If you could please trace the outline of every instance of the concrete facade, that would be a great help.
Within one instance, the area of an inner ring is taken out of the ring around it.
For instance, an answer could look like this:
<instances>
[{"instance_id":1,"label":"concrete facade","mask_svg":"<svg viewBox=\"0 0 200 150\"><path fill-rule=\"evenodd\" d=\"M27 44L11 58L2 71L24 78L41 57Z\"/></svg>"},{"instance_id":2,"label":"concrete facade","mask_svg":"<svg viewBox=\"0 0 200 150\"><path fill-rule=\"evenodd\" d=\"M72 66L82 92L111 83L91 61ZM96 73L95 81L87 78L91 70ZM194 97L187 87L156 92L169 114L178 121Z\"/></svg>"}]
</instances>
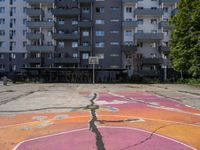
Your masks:
<instances>
[{"instance_id":1,"label":"concrete facade","mask_svg":"<svg viewBox=\"0 0 200 150\"><path fill-rule=\"evenodd\" d=\"M159 77L161 68L171 67L168 60L170 37L172 27L168 23L169 18L176 14L176 7L178 0L97 0L17 0L0 0L0 70L1 74L14 74L22 72L22 68L36 69L49 68L78 68L90 70L91 66L88 63L89 56L98 56L100 63L96 66L99 70L96 75L98 79L108 78L117 79L121 69L127 69L129 78L135 75L151 77Z\"/></svg>"}]
</instances>

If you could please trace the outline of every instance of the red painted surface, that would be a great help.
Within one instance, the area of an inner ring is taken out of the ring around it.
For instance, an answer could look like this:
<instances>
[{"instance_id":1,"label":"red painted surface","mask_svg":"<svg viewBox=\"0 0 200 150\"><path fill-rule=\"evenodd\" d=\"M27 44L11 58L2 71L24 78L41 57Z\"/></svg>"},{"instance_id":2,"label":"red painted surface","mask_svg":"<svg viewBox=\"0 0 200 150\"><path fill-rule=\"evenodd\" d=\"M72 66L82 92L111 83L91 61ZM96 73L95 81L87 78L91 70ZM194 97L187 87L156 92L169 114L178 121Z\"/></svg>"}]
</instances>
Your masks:
<instances>
[{"instance_id":1,"label":"red painted surface","mask_svg":"<svg viewBox=\"0 0 200 150\"><path fill-rule=\"evenodd\" d=\"M165 137L160 137L157 135L153 135L151 138L147 139L152 134L133 129L111 128L100 128L100 132L102 133L103 139L105 142L105 148L108 150L142 150L142 149L147 150L190 150L192 149L180 143L178 143L172 140L164 138ZM17 148L17 150L58 150L56 149L63 150L96 150L96 143L95 137L93 133L86 129L82 131L75 131L70 133L66 133L59 135L52 136L38 139L29 141L24 143Z\"/></svg>"}]
</instances>

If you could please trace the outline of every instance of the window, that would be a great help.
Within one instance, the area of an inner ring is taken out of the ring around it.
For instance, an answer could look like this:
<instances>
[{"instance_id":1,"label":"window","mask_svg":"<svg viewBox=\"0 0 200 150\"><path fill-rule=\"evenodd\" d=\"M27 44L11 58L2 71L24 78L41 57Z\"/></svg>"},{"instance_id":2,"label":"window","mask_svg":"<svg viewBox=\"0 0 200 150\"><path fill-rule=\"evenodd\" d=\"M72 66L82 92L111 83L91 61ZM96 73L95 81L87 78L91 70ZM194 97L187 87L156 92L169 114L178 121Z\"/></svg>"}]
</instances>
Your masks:
<instances>
[{"instance_id":1,"label":"window","mask_svg":"<svg viewBox=\"0 0 200 150\"><path fill-rule=\"evenodd\" d=\"M133 35L131 30L126 30L125 32L125 36L127 36L131 37Z\"/></svg>"},{"instance_id":2,"label":"window","mask_svg":"<svg viewBox=\"0 0 200 150\"><path fill-rule=\"evenodd\" d=\"M104 54L100 53L95 55L97 56L95 57L98 57L100 59L104 59Z\"/></svg>"},{"instance_id":3,"label":"window","mask_svg":"<svg viewBox=\"0 0 200 150\"><path fill-rule=\"evenodd\" d=\"M151 24L155 24L153 25L157 24L157 19L151 19Z\"/></svg>"},{"instance_id":4,"label":"window","mask_svg":"<svg viewBox=\"0 0 200 150\"><path fill-rule=\"evenodd\" d=\"M83 53L82 55L82 59L89 59L89 54L87 53Z\"/></svg>"},{"instance_id":5,"label":"window","mask_svg":"<svg viewBox=\"0 0 200 150\"><path fill-rule=\"evenodd\" d=\"M88 7L84 7L83 9L82 7L82 12L85 13L89 13L90 12L90 8Z\"/></svg>"},{"instance_id":6,"label":"window","mask_svg":"<svg viewBox=\"0 0 200 150\"><path fill-rule=\"evenodd\" d=\"M96 48L103 48L105 44L103 43L105 42L96 42L95 45Z\"/></svg>"},{"instance_id":7,"label":"window","mask_svg":"<svg viewBox=\"0 0 200 150\"><path fill-rule=\"evenodd\" d=\"M151 30L151 33L157 33L157 30Z\"/></svg>"},{"instance_id":8,"label":"window","mask_svg":"<svg viewBox=\"0 0 200 150\"><path fill-rule=\"evenodd\" d=\"M96 24L104 24L104 20L96 20Z\"/></svg>"},{"instance_id":9,"label":"window","mask_svg":"<svg viewBox=\"0 0 200 150\"><path fill-rule=\"evenodd\" d=\"M137 47L143 47L143 42L138 42L137 45Z\"/></svg>"},{"instance_id":10,"label":"window","mask_svg":"<svg viewBox=\"0 0 200 150\"><path fill-rule=\"evenodd\" d=\"M0 30L0 36L5 36L5 30Z\"/></svg>"},{"instance_id":11,"label":"window","mask_svg":"<svg viewBox=\"0 0 200 150\"><path fill-rule=\"evenodd\" d=\"M0 25L5 24L5 19L4 18L0 18Z\"/></svg>"},{"instance_id":12,"label":"window","mask_svg":"<svg viewBox=\"0 0 200 150\"><path fill-rule=\"evenodd\" d=\"M97 7L96 9L96 13L104 13L104 8L102 7Z\"/></svg>"},{"instance_id":13,"label":"window","mask_svg":"<svg viewBox=\"0 0 200 150\"><path fill-rule=\"evenodd\" d=\"M10 57L13 59L16 59L16 54L12 53L11 53Z\"/></svg>"},{"instance_id":14,"label":"window","mask_svg":"<svg viewBox=\"0 0 200 150\"><path fill-rule=\"evenodd\" d=\"M78 42L72 42L72 48L77 48L78 46Z\"/></svg>"},{"instance_id":15,"label":"window","mask_svg":"<svg viewBox=\"0 0 200 150\"><path fill-rule=\"evenodd\" d=\"M78 58L78 54L77 53L73 53L73 58Z\"/></svg>"},{"instance_id":16,"label":"window","mask_svg":"<svg viewBox=\"0 0 200 150\"><path fill-rule=\"evenodd\" d=\"M104 31L96 31L96 36L104 36Z\"/></svg>"},{"instance_id":17,"label":"window","mask_svg":"<svg viewBox=\"0 0 200 150\"><path fill-rule=\"evenodd\" d=\"M143 24L143 19L139 19L137 20L138 24Z\"/></svg>"},{"instance_id":18,"label":"window","mask_svg":"<svg viewBox=\"0 0 200 150\"><path fill-rule=\"evenodd\" d=\"M168 13L168 7L163 7L164 13Z\"/></svg>"},{"instance_id":19,"label":"window","mask_svg":"<svg viewBox=\"0 0 200 150\"><path fill-rule=\"evenodd\" d=\"M2 41L0 41L0 47L4 47L4 42Z\"/></svg>"},{"instance_id":20,"label":"window","mask_svg":"<svg viewBox=\"0 0 200 150\"><path fill-rule=\"evenodd\" d=\"M0 64L0 70L5 70L5 65L4 64Z\"/></svg>"},{"instance_id":21,"label":"window","mask_svg":"<svg viewBox=\"0 0 200 150\"><path fill-rule=\"evenodd\" d=\"M60 48L64 48L64 42L58 42L58 47Z\"/></svg>"},{"instance_id":22,"label":"window","mask_svg":"<svg viewBox=\"0 0 200 150\"><path fill-rule=\"evenodd\" d=\"M169 34L168 30L164 30L164 32L163 30L164 36L168 36Z\"/></svg>"},{"instance_id":23,"label":"window","mask_svg":"<svg viewBox=\"0 0 200 150\"><path fill-rule=\"evenodd\" d=\"M4 54L0 53L0 59L4 59Z\"/></svg>"},{"instance_id":24,"label":"window","mask_svg":"<svg viewBox=\"0 0 200 150\"><path fill-rule=\"evenodd\" d=\"M72 25L77 25L78 24L78 20L76 19L72 19Z\"/></svg>"},{"instance_id":25,"label":"window","mask_svg":"<svg viewBox=\"0 0 200 150\"><path fill-rule=\"evenodd\" d=\"M150 45L152 48L156 48L157 45L156 42L152 42L151 44L150 42Z\"/></svg>"},{"instance_id":26,"label":"window","mask_svg":"<svg viewBox=\"0 0 200 150\"><path fill-rule=\"evenodd\" d=\"M0 7L0 13L5 13L5 7Z\"/></svg>"},{"instance_id":27,"label":"window","mask_svg":"<svg viewBox=\"0 0 200 150\"><path fill-rule=\"evenodd\" d=\"M112 7L110 8L114 11L120 10L120 8L118 7Z\"/></svg>"},{"instance_id":28,"label":"window","mask_svg":"<svg viewBox=\"0 0 200 150\"><path fill-rule=\"evenodd\" d=\"M114 30L109 32L112 34L118 34L119 32L120 31Z\"/></svg>"},{"instance_id":29,"label":"window","mask_svg":"<svg viewBox=\"0 0 200 150\"><path fill-rule=\"evenodd\" d=\"M132 13L132 7L126 7L126 13Z\"/></svg>"},{"instance_id":30,"label":"window","mask_svg":"<svg viewBox=\"0 0 200 150\"><path fill-rule=\"evenodd\" d=\"M111 19L110 22L119 22L119 20L117 19Z\"/></svg>"},{"instance_id":31,"label":"window","mask_svg":"<svg viewBox=\"0 0 200 150\"><path fill-rule=\"evenodd\" d=\"M143 33L143 30L138 30L137 33Z\"/></svg>"},{"instance_id":32,"label":"window","mask_svg":"<svg viewBox=\"0 0 200 150\"><path fill-rule=\"evenodd\" d=\"M119 42L110 42L110 45L117 46L115 45L119 45Z\"/></svg>"},{"instance_id":33,"label":"window","mask_svg":"<svg viewBox=\"0 0 200 150\"><path fill-rule=\"evenodd\" d=\"M26 47L27 43L26 41L23 41L23 47Z\"/></svg>"},{"instance_id":34,"label":"window","mask_svg":"<svg viewBox=\"0 0 200 150\"><path fill-rule=\"evenodd\" d=\"M63 25L64 25L65 21L64 23L64 19L59 19L58 22L58 24Z\"/></svg>"},{"instance_id":35,"label":"window","mask_svg":"<svg viewBox=\"0 0 200 150\"><path fill-rule=\"evenodd\" d=\"M89 36L89 31L83 31L82 34L82 36L87 37Z\"/></svg>"}]
</instances>

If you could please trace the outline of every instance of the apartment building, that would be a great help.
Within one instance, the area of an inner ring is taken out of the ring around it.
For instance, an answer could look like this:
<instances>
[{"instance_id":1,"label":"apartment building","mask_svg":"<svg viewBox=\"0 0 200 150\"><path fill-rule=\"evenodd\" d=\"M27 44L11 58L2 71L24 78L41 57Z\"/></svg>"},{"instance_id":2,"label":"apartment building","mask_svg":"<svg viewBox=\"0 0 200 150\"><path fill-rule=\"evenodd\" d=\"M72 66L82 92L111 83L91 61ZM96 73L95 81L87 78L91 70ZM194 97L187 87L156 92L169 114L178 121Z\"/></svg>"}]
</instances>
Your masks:
<instances>
[{"instance_id":1,"label":"apartment building","mask_svg":"<svg viewBox=\"0 0 200 150\"><path fill-rule=\"evenodd\" d=\"M90 56L98 56L99 63L96 67L96 80L100 82L104 82L120 80L125 75L132 77L137 76L155 78L159 78L164 75L161 71L165 68L170 68L170 64L168 55L170 50L169 47L171 30L173 27L167 22L171 16L175 15L177 11L176 7L178 0L0 0L0 71L1 75L13 75L22 74L27 77L39 79L42 78L48 81L52 81L59 80L67 82L91 82L92 76L92 68L88 60ZM168 69L164 69L166 74Z\"/></svg>"}]
</instances>

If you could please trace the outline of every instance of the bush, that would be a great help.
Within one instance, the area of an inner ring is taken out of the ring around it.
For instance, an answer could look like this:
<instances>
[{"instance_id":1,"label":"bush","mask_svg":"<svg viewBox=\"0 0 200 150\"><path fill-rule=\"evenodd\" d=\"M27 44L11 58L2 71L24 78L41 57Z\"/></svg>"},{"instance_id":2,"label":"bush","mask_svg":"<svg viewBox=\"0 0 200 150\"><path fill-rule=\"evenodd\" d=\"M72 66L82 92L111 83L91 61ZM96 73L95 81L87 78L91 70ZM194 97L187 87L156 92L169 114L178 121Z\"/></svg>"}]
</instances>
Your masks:
<instances>
[{"instance_id":1,"label":"bush","mask_svg":"<svg viewBox=\"0 0 200 150\"><path fill-rule=\"evenodd\" d=\"M177 80L177 83L182 84L187 84L196 85L200 85L200 78L198 79L193 78L189 79L185 79L181 78Z\"/></svg>"}]
</instances>

